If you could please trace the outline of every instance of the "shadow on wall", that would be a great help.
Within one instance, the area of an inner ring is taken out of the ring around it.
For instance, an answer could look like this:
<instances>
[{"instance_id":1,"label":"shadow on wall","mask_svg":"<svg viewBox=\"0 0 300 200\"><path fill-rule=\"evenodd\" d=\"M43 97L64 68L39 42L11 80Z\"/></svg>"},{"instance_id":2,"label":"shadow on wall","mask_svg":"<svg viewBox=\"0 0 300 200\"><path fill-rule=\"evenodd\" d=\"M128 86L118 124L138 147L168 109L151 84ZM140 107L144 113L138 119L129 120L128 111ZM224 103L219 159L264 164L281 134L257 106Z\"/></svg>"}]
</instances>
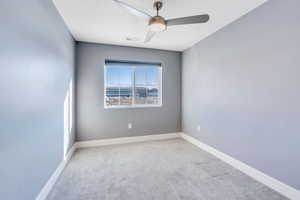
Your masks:
<instances>
[{"instance_id":1,"label":"shadow on wall","mask_svg":"<svg viewBox=\"0 0 300 200\"><path fill-rule=\"evenodd\" d=\"M69 83L69 85L64 101L64 160L65 160L69 149L72 144L72 135L73 117L73 81L72 79Z\"/></svg>"}]
</instances>

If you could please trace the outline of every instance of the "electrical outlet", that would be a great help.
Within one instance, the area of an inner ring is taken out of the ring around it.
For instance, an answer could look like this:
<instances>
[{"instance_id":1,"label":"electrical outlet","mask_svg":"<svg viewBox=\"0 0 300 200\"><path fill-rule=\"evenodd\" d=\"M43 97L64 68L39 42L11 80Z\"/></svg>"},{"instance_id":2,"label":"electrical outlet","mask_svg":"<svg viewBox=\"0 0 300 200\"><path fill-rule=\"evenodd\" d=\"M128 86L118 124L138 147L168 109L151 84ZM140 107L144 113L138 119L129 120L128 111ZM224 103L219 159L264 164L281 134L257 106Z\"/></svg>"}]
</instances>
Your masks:
<instances>
[{"instance_id":1,"label":"electrical outlet","mask_svg":"<svg viewBox=\"0 0 300 200\"><path fill-rule=\"evenodd\" d=\"M197 127L197 131L200 132L201 128L199 124Z\"/></svg>"},{"instance_id":2,"label":"electrical outlet","mask_svg":"<svg viewBox=\"0 0 300 200\"><path fill-rule=\"evenodd\" d=\"M132 123L128 123L128 129L132 129Z\"/></svg>"}]
</instances>

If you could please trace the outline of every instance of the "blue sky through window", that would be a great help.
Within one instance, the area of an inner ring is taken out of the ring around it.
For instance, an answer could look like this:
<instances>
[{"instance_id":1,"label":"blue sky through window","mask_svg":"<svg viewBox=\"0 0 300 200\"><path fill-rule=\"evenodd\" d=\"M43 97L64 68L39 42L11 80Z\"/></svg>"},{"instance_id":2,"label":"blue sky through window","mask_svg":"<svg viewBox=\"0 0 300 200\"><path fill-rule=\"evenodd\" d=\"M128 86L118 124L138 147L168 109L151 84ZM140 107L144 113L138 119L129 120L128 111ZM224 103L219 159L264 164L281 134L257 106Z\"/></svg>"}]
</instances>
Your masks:
<instances>
[{"instance_id":1,"label":"blue sky through window","mask_svg":"<svg viewBox=\"0 0 300 200\"><path fill-rule=\"evenodd\" d=\"M114 66L112 67L108 67L106 71L106 73L107 85L114 86L124 85L131 86L132 82L132 67L125 67L121 66L121 67Z\"/></svg>"},{"instance_id":2,"label":"blue sky through window","mask_svg":"<svg viewBox=\"0 0 300 200\"><path fill-rule=\"evenodd\" d=\"M158 67L137 67L136 70L136 85L158 85Z\"/></svg>"},{"instance_id":3,"label":"blue sky through window","mask_svg":"<svg viewBox=\"0 0 300 200\"><path fill-rule=\"evenodd\" d=\"M128 66L108 66L106 72L106 80L107 85L112 86L120 86L118 85L130 86L132 85L133 67ZM159 67L151 67L137 66L135 71L136 85L139 86L145 86L158 85L159 77Z\"/></svg>"}]
</instances>

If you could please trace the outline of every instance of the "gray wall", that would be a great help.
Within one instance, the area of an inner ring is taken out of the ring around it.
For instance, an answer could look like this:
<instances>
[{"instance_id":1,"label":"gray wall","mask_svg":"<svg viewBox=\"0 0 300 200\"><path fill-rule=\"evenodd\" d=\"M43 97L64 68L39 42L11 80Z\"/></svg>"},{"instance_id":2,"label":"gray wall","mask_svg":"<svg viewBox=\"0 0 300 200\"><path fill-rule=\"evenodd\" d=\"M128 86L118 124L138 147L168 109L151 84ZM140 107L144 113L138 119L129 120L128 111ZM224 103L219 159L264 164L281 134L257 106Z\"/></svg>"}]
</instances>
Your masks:
<instances>
[{"instance_id":1,"label":"gray wall","mask_svg":"<svg viewBox=\"0 0 300 200\"><path fill-rule=\"evenodd\" d=\"M77 128L77 140L81 141L85 140L144 135L151 134L160 134L164 133L177 132L181 130L180 107L180 76L181 54L177 52L164 51L147 49L92 44L88 43L79 43L76 45L77 63ZM104 63L105 59L154 62L159 62L163 63L163 106L158 108L139 108L117 109L104 109ZM127 128L129 122L133 123L133 130Z\"/></svg>"},{"instance_id":2,"label":"gray wall","mask_svg":"<svg viewBox=\"0 0 300 200\"><path fill-rule=\"evenodd\" d=\"M69 81L73 78L74 64L74 41L65 26L51 0L29 0L25 1L15 0L0 0L0 24L1 28L0 35L1 40L0 51L0 156L0 198L7 200L33 200L62 160L64 148L64 100L67 90ZM74 131L68 136L71 144L74 137Z\"/></svg>"},{"instance_id":3,"label":"gray wall","mask_svg":"<svg viewBox=\"0 0 300 200\"><path fill-rule=\"evenodd\" d=\"M204 142L296 188L300 190L300 128L299 124L300 118L300 36L300 0L270 0L269 2L197 44L183 53L182 85L183 97L182 95L183 130L188 134L194 136ZM197 124L201 125L201 132L196 131Z\"/></svg>"}]
</instances>

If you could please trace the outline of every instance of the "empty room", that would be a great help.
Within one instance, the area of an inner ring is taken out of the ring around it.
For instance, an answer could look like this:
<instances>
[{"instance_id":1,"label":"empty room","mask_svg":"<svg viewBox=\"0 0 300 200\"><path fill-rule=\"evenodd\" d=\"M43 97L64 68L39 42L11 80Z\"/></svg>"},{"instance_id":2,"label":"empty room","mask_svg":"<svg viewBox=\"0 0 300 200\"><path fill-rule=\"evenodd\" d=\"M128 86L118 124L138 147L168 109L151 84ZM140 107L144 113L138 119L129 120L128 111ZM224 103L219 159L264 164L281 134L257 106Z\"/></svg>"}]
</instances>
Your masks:
<instances>
[{"instance_id":1,"label":"empty room","mask_svg":"<svg viewBox=\"0 0 300 200\"><path fill-rule=\"evenodd\" d=\"M300 0L126 0L0 0L0 159L0 200L300 200Z\"/></svg>"}]
</instances>

